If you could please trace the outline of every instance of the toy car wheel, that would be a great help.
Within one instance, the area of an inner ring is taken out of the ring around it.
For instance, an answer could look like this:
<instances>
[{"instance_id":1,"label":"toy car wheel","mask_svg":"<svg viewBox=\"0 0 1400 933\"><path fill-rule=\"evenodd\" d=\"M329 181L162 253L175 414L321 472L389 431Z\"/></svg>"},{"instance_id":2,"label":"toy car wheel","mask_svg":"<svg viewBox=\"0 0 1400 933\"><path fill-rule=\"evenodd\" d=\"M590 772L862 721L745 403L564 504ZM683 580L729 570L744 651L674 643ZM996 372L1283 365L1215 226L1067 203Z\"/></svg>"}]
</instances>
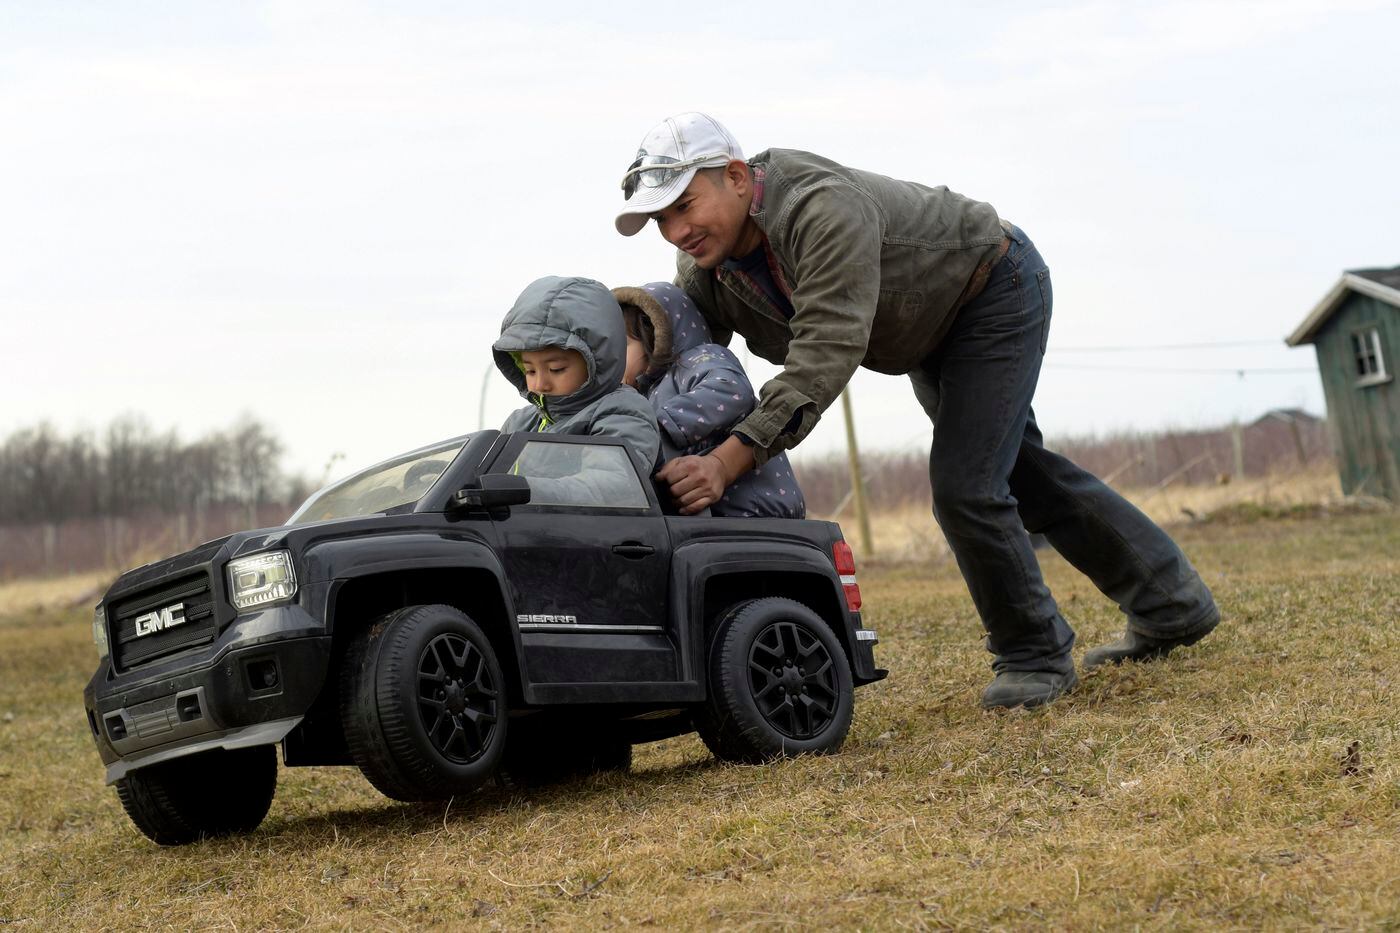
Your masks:
<instances>
[{"instance_id":1,"label":"toy car wheel","mask_svg":"<svg viewBox=\"0 0 1400 933\"><path fill-rule=\"evenodd\" d=\"M462 612L442 604L401 608L377 620L351 644L341 672L341 718L351 756L369 781L388 797L404 801L441 799L470 792L492 776L504 750L507 715L503 676L491 643L478 626Z\"/></svg>"},{"instance_id":2,"label":"toy car wheel","mask_svg":"<svg viewBox=\"0 0 1400 933\"><path fill-rule=\"evenodd\" d=\"M253 831L267 815L275 792L277 765L275 746L266 745L232 750L218 749L164 762L134 771L116 782L116 790L125 811L137 827L152 841L165 846L181 845L208 838Z\"/></svg>"},{"instance_id":3,"label":"toy car wheel","mask_svg":"<svg viewBox=\"0 0 1400 933\"><path fill-rule=\"evenodd\" d=\"M838 750L849 730L853 709L853 682L846 654L828 625L812 609L788 598L770 597L743 602L729 610L717 625L709 657L709 696L696 715L697 731L713 753L722 760L755 763L778 757L809 753L822 754Z\"/></svg>"}]
</instances>

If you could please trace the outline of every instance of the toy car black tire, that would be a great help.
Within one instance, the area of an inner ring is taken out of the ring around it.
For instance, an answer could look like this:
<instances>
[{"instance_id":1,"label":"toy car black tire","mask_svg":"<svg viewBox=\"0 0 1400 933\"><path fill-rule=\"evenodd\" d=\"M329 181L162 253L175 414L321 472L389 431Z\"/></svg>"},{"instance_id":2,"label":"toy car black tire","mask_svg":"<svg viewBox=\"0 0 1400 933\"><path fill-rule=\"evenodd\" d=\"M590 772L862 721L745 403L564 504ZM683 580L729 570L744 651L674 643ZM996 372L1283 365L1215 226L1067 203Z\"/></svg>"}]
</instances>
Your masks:
<instances>
[{"instance_id":1,"label":"toy car black tire","mask_svg":"<svg viewBox=\"0 0 1400 933\"><path fill-rule=\"evenodd\" d=\"M853 681L847 656L828 624L809 607L788 598L770 597L743 602L731 608L718 622L708 657L708 697L696 714L696 730L715 756L726 761L757 763L778 757L835 752L841 746L850 726L853 709Z\"/></svg>"},{"instance_id":2,"label":"toy car black tire","mask_svg":"<svg viewBox=\"0 0 1400 933\"><path fill-rule=\"evenodd\" d=\"M274 796L277 774L276 746L266 745L232 750L218 749L163 762L132 772L115 783L118 796L131 821L151 840L163 846L182 845L206 838L250 832L265 818Z\"/></svg>"},{"instance_id":3,"label":"toy car black tire","mask_svg":"<svg viewBox=\"0 0 1400 933\"><path fill-rule=\"evenodd\" d=\"M484 632L463 613L444 604L402 608L377 620L351 642L341 673L341 719L351 757L369 781L386 796L405 801L442 799L468 793L492 777L504 751L507 720L504 680L494 651Z\"/></svg>"}]
</instances>

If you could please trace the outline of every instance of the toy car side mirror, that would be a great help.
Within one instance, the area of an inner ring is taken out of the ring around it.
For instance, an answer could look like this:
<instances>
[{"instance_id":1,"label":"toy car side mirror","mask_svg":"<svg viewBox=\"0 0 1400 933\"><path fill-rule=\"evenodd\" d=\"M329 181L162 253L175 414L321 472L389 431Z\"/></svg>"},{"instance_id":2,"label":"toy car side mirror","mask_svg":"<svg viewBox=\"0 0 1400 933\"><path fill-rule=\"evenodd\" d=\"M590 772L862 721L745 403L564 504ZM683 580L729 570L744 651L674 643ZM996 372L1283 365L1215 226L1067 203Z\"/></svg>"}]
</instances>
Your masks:
<instances>
[{"instance_id":1,"label":"toy car side mirror","mask_svg":"<svg viewBox=\"0 0 1400 933\"><path fill-rule=\"evenodd\" d=\"M470 509L484 508L488 509L529 503L531 496L531 491L526 477L514 474L485 474L475 483L463 488L453 495L451 502L452 507Z\"/></svg>"}]
</instances>

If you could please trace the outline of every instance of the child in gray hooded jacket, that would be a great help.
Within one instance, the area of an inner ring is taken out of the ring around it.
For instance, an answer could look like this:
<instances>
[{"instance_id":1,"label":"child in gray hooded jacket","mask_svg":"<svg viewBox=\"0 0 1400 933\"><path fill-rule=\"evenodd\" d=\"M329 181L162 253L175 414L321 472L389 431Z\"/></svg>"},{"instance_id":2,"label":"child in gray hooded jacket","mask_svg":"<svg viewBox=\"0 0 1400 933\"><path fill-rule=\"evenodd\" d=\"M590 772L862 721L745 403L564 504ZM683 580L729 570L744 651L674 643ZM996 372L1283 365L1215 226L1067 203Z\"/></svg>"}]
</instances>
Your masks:
<instances>
[{"instance_id":1,"label":"child in gray hooded jacket","mask_svg":"<svg viewBox=\"0 0 1400 933\"><path fill-rule=\"evenodd\" d=\"M629 348L626 380L650 399L660 430L662 464L678 456L705 454L728 436L730 429L754 409L755 398L751 384L738 359L730 350L713 342L708 326L687 294L671 283L657 282L641 287L616 287L612 293L623 310ZM786 455L780 453L762 466L740 476L709 509L714 516L805 518L805 502Z\"/></svg>"},{"instance_id":2,"label":"child in gray hooded jacket","mask_svg":"<svg viewBox=\"0 0 1400 933\"><path fill-rule=\"evenodd\" d=\"M492 346L496 366L530 403L507 418L501 430L619 437L625 442L643 478L649 479L658 458L659 434L651 406L636 390L623 384L627 345L620 306L605 286L587 278L549 276L535 281L525 288L503 321L500 337ZM578 465L570 484L582 487L599 480L605 471L591 471L586 459ZM532 490L543 492L544 484L531 477ZM594 499L606 492L594 489Z\"/></svg>"}]
</instances>

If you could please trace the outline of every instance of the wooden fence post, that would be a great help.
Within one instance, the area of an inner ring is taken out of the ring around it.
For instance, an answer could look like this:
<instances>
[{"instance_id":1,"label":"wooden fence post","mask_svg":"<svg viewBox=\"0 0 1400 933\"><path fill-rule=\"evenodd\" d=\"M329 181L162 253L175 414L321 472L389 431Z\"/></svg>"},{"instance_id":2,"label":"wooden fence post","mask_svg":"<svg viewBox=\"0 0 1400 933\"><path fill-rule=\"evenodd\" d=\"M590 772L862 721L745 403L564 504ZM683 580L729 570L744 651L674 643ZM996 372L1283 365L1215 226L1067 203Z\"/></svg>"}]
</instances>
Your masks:
<instances>
[{"instance_id":1,"label":"wooden fence post","mask_svg":"<svg viewBox=\"0 0 1400 933\"><path fill-rule=\"evenodd\" d=\"M858 451L849 384L841 395L845 422L854 506L857 516L861 537L863 555L867 556L875 554L865 495L865 491Z\"/></svg>"},{"instance_id":2,"label":"wooden fence post","mask_svg":"<svg viewBox=\"0 0 1400 933\"><path fill-rule=\"evenodd\" d=\"M1298 419L1290 416L1288 421L1295 447L1300 468L1305 466L1307 462L1306 453L1298 421Z\"/></svg>"}]
</instances>

